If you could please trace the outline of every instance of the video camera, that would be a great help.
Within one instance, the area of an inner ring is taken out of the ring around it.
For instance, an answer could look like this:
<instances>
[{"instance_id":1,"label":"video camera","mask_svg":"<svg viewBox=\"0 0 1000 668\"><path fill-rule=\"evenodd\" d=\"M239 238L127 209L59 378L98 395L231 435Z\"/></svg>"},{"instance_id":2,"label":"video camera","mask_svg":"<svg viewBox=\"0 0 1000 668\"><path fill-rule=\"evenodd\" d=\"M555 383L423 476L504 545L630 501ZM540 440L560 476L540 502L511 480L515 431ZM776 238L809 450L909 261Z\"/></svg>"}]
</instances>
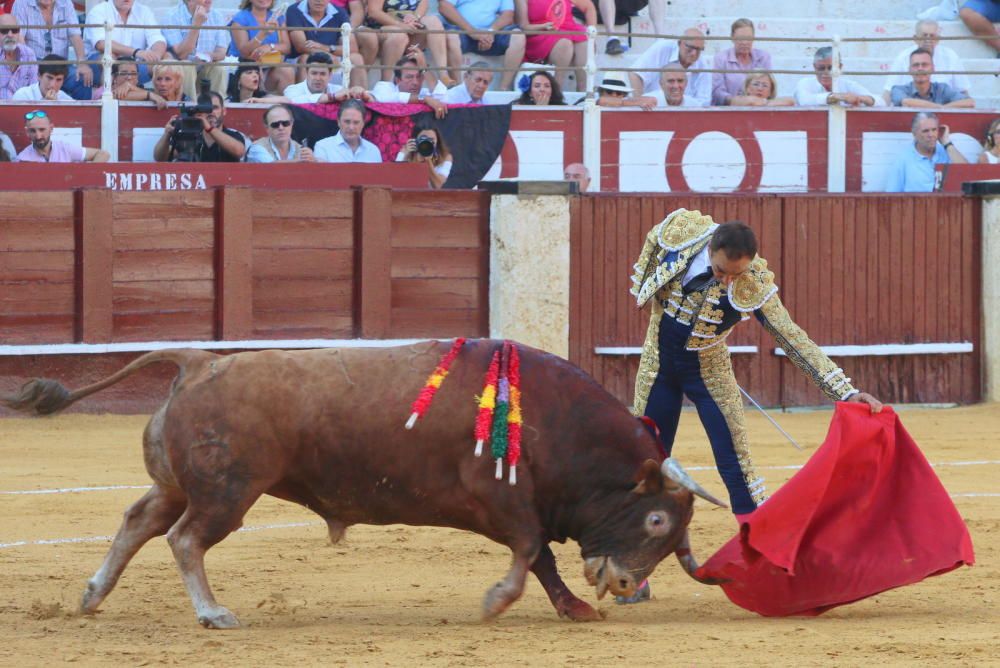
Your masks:
<instances>
[{"instance_id":1,"label":"video camera","mask_svg":"<svg viewBox=\"0 0 1000 668\"><path fill-rule=\"evenodd\" d=\"M202 119L197 117L198 114L211 114L213 110L212 96L203 93L199 96L195 105L181 105L179 117L172 121L173 129L170 139L170 144L174 162L199 162L204 144L203 130L204 126Z\"/></svg>"}]
</instances>

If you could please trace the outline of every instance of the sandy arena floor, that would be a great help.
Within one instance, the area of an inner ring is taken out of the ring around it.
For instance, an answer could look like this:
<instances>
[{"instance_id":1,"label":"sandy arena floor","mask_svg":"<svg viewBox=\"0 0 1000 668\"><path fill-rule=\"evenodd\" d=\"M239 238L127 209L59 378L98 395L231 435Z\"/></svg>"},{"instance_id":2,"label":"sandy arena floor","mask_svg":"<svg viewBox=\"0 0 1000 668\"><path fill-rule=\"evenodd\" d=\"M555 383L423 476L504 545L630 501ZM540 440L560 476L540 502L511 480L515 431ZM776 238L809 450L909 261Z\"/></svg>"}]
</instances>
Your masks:
<instances>
[{"instance_id":1,"label":"sandy arena floor","mask_svg":"<svg viewBox=\"0 0 1000 668\"><path fill-rule=\"evenodd\" d=\"M97 617L74 615L85 582L101 562L125 508L144 492L138 488L21 494L16 491L148 485L140 453L144 417L71 415L45 419L0 419L0 665L26 666L67 662L110 665L193 664L234 665L532 665L589 666L598 664L724 666L1000 665L1000 458L996 435L1000 430L1000 406L902 411L903 421L933 463L971 529L978 565L835 610L819 618L765 619L736 607L718 590L689 580L671 556L652 577L654 601L622 609L608 599L598 603L584 579L576 545L554 546L565 580L576 593L608 614L603 624L576 624L558 619L538 583L530 576L525 596L494 624L477 621L482 595L509 567L509 552L483 538L458 531L397 526L351 528L342 544L329 546L323 524L305 509L265 498L248 514L246 525L260 530L237 533L208 553L208 574L219 600L241 618L243 630L216 633L199 628L164 538L152 540L135 558ZM749 415L755 458L773 490L793 472L775 467L799 464L809 455L792 449L759 415ZM734 533L731 515L700 502L692 525L695 553L704 560ZM675 453L688 468L710 465L709 448L694 414L685 413ZM824 437L831 412L780 414L781 424L801 442L815 448ZM694 475L716 493L725 492L714 471L699 471Z\"/></svg>"}]
</instances>

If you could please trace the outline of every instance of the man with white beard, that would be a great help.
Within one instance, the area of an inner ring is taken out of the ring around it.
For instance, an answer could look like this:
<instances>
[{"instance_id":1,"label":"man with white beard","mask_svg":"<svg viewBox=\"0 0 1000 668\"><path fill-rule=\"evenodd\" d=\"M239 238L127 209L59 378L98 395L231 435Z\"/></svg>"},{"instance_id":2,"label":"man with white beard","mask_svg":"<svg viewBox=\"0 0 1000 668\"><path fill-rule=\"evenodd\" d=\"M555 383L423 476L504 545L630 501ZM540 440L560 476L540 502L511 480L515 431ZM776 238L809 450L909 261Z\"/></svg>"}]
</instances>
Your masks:
<instances>
[{"instance_id":1,"label":"man with white beard","mask_svg":"<svg viewBox=\"0 0 1000 668\"><path fill-rule=\"evenodd\" d=\"M18 42L20 31L17 19L12 14L1 14L0 19L0 46L2 46L3 55L0 61L0 100L9 100L19 88L30 86L38 81L38 70L37 65L24 65L20 63L36 61L36 54L27 46Z\"/></svg>"}]
</instances>

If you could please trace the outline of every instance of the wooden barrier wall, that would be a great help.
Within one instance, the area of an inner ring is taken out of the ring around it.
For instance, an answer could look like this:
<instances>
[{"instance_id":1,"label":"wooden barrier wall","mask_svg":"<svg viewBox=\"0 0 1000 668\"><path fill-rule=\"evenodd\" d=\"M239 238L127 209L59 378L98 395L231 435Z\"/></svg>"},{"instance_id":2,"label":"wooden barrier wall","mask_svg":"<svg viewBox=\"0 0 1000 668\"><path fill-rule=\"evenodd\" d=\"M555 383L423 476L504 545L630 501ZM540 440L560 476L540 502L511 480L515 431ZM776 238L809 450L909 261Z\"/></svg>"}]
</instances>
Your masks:
<instances>
[{"instance_id":1,"label":"wooden barrier wall","mask_svg":"<svg viewBox=\"0 0 1000 668\"><path fill-rule=\"evenodd\" d=\"M488 194L479 192L418 192L366 186L352 191L257 191L243 188L174 192L117 192L106 190L4 193L6 215L0 222L0 344L331 338L383 338L480 336L488 334Z\"/></svg>"},{"instance_id":2,"label":"wooden barrier wall","mask_svg":"<svg viewBox=\"0 0 1000 668\"><path fill-rule=\"evenodd\" d=\"M835 358L859 386L889 402L975 402L981 398L980 331L980 237L978 201L951 195L743 196L596 196L576 197L572 217L570 357L620 399L631 404L638 355L597 355L595 347L641 347L648 320L648 308L639 312L629 291L631 270L648 230L669 212L682 207L710 214L717 221L740 219L752 225L759 237L761 254L775 271L781 298L798 324L820 345L853 345L972 342L972 353L846 357ZM738 325L728 340L730 345L757 346L759 352L732 355L738 381L762 404L772 406L819 405L828 401L786 358L774 355L775 342L755 321Z\"/></svg>"}]
</instances>

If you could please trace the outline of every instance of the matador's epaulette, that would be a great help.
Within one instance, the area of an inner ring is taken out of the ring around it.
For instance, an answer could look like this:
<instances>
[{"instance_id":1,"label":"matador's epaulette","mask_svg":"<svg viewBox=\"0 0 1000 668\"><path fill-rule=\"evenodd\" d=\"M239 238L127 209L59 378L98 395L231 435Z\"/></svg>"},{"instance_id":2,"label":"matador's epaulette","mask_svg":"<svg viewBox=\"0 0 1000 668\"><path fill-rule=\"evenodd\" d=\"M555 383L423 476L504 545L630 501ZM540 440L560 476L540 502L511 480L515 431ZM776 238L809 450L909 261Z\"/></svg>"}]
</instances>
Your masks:
<instances>
[{"instance_id":1,"label":"matador's epaulette","mask_svg":"<svg viewBox=\"0 0 1000 668\"><path fill-rule=\"evenodd\" d=\"M696 246L707 239L718 226L710 217L702 214L698 211L689 211L682 208L672 212L649 232L638 260L633 266L632 285L630 291L637 299L637 304L641 306L672 278L681 268L685 267Z\"/></svg>"},{"instance_id":2,"label":"matador's epaulette","mask_svg":"<svg viewBox=\"0 0 1000 668\"><path fill-rule=\"evenodd\" d=\"M728 290L728 297L731 304L736 310L743 312L749 312L757 310L772 296L777 293L778 288L774 281L774 273L768 269L766 260L756 255L748 269L730 284Z\"/></svg>"}]
</instances>

